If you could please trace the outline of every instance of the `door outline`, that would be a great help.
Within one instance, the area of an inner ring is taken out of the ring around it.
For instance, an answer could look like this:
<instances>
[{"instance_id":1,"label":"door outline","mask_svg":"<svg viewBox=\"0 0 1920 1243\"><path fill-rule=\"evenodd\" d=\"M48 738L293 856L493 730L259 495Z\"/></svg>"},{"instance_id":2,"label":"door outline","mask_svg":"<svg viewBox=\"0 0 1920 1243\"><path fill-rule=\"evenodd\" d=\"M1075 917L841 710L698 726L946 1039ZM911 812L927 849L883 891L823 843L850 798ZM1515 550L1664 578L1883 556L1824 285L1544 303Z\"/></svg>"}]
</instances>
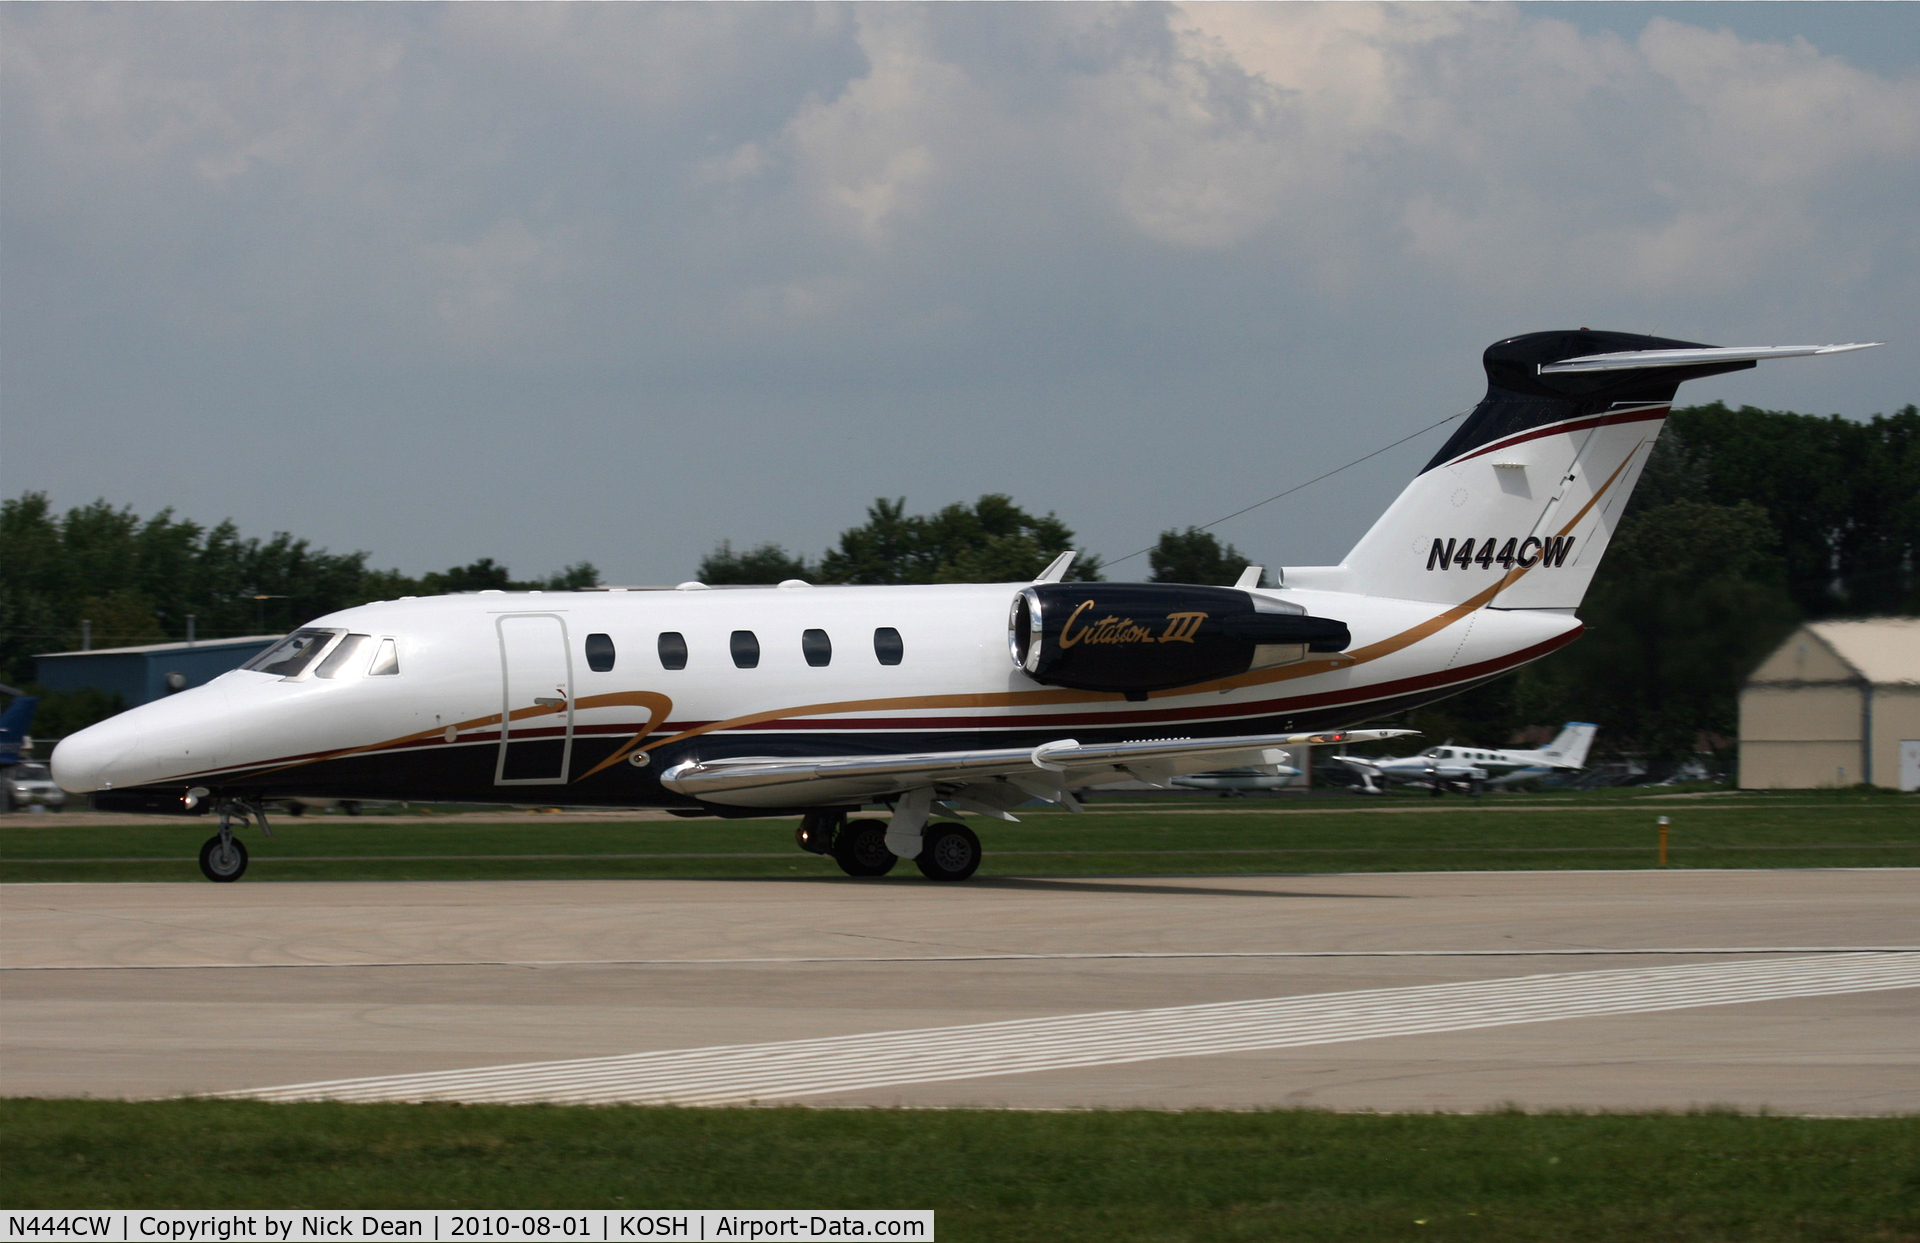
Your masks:
<instances>
[{"instance_id":1,"label":"door outline","mask_svg":"<svg viewBox=\"0 0 1920 1243\"><path fill-rule=\"evenodd\" d=\"M574 729L574 681L570 637L565 618L556 612L502 614L495 620L502 680L502 703L500 739L497 753L494 785L499 786L563 785L569 780ZM504 776L511 737L513 705L510 701L511 686L505 625L509 620L550 619L558 624L566 678L564 730L561 758L558 775L508 779Z\"/></svg>"}]
</instances>

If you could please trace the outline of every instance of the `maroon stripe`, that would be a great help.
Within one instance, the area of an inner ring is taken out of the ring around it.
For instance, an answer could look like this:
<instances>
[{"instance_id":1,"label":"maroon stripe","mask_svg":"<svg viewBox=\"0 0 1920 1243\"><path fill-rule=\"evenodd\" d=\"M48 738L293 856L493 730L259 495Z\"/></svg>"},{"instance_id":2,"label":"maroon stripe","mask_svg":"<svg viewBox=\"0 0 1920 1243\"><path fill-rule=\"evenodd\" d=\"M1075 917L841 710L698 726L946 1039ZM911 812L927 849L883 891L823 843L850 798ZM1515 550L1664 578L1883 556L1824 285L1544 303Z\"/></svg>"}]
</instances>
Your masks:
<instances>
[{"instance_id":1,"label":"maroon stripe","mask_svg":"<svg viewBox=\"0 0 1920 1243\"><path fill-rule=\"evenodd\" d=\"M1445 464L1451 466L1485 454L1546 436L1573 432L1606 425L1662 420L1667 417L1670 407L1660 407L1656 409L1635 410L1589 417L1536 428L1481 447Z\"/></svg>"}]
</instances>

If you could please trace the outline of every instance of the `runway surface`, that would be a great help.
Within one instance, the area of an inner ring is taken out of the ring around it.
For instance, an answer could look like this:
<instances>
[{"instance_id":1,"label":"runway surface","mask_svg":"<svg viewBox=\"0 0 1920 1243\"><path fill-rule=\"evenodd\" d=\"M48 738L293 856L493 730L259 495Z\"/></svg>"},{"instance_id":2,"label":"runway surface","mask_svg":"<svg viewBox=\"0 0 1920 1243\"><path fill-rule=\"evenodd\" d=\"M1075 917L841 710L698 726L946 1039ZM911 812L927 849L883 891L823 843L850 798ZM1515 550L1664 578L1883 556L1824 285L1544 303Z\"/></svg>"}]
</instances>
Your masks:
<instances>
[{"instance_id":1,"label":"runway surface","mask_svg":"<svg viewBox=\"0 0 1920 1243\"><path fill-rule=\"evenodd\" d=\"M992 879L949 888L908 880L25 885L0 887L0 1092L130 1097L227 1092L276 1098L762 1102L1044 1107L1305 1105L1390 1110L1728 1105L1820 1114L1920 1112L1920 870L1364 874L1224 878Z\"/></svg>"}]
</instances>

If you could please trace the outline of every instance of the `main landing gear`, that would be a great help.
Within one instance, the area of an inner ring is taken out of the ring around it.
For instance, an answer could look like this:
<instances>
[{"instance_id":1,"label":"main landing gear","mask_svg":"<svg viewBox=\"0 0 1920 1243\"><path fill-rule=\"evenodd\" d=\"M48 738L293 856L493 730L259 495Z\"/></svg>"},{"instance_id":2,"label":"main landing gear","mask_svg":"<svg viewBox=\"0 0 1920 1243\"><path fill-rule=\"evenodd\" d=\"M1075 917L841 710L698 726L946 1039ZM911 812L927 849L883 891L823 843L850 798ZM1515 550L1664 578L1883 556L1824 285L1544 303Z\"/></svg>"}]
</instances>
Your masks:
<instances>
[{"instance_id":1,"label":"main landing gear","mask_svg":"<svg viewBox=\"0 0 1920 1243\"><path fill-rule=\"evenodd\" d=\"M980 865L983 850L976 834L964 824L952 822L925 823L930 798L902 797L891 823L873 819L848 820L843 809L818 809L805 813L796 832L796 845L814 854L831 855L845 874L855 877L877 877L889 874L901 858L910 857L926 879L944 882L962 881L973 875Z\"/></svg>"},{"instance_id":2,"label":"main landing gear","mask_svg":"<svg viewBox=\"0 0 1920 1243\"><path fill-rule=\"evenodd\" d=\"M1471 797L1479 797L1483 792L1485 783L1477 778L1471 778L1463 783L1455 783L1462 787L1461 792ZM1438 778L1434 779L1430 793L1434 797L1442 797L1449 782Z\"/></svg>"},{"instance_id":3,"label":"main landing gear","mask_svg":"<svg viewBox=\"0 0 1920 1243\"><path fill-rule=\"evenodd\" d=\"M891 871L899 858L886 846L887 826L883 821L863 819L845 822L837 831L832 851L833 857L847 875L855 877L879 877Z\"/></svg>"},{"instance_id":4,"label":"main landing gear","mask_svg":"<svg viewBox=\"0 0 1920 1243\"><path fill-rule=\"evenodd\" d=\"M219 804L220 830L205 842L199 851L199 865L204 877L214 882L229 883L239 880L247 869L249 857L246 845L233 833L236 827L244 825L251 819L257 820L261 829L271 835L264 809L257 803L250 805L228 800Z\"/></svg>"},{"instance_id":5,"label":"main landing gear","mask_svg":"<svg viewBox=\"0 0 1920 1243\"><path fill-rule=\"evenodd\" d=\"M965 880L974 874L981 862L982 850L978 837L966 826L958 822L944 822L931 825L924 831L922 849L915 862L924 877L930 880L951 882Z\"/></svg>"}]
</instances>

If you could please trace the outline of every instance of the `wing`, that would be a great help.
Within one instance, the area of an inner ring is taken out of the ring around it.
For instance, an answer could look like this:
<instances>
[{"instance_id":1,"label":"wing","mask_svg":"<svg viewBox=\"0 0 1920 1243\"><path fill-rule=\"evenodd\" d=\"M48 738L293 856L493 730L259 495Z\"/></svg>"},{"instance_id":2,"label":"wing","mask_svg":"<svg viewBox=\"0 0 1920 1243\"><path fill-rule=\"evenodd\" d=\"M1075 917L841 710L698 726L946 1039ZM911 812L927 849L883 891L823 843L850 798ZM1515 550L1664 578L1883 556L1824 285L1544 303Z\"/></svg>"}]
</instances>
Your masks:
<instances>
[{"instance_id":1,"label":"wing","mask_svg":"<svg viewBox=\"0 0 1920 1243\"><path fill-rule=\"evenodd\" d=\"M1175 775L1233 767L1275 766L1284 762L1286 748L1376 740L1415 732L1388 729L1197 739L1169 739L1086 745L1070 739L1024 748L870 756L688 760L663 771L660 781L667 789L707 801L735 806L796 807L867 801L928 787L960 807L997 815L1033 797L1072 805L1071 790L1132 779L1163 786Z\"/></svg>"},{"instance_id":2,"label":"wing","mask_svg":"<svg viewBox=\"0 0 1920 1243\"><path fill-rule=\"evenodd\" d=\"M1388 773L1378 764L1364 757L1344 755L1337 755L1330 758L1348 766L1370 777L1379 778L1387 777Z\"/></svg>"}]
</instances>

